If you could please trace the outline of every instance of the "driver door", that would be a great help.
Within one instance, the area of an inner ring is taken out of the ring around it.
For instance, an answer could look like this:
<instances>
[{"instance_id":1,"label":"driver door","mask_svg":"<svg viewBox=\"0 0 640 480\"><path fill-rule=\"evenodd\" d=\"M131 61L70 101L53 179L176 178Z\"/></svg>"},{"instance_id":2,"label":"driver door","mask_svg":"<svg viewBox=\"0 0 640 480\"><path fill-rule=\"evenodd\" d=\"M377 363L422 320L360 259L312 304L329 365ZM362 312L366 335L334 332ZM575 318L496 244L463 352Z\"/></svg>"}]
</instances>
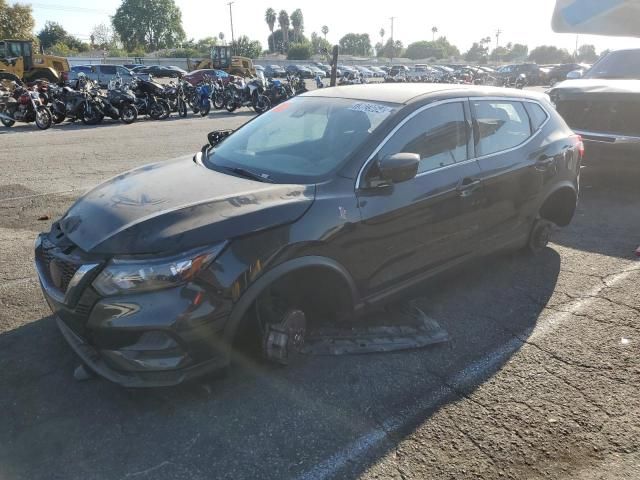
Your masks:
<instances>
[{"instance_id":1,"label":"driver door","mask_svg":"<svg viewBox=\"0 0 640 480\"><path fill-rule=\"evenodd\" d=\"M473 251L475 238L478 234L483 192L480 180L480 168L472 156L470 112L466 100L455 100L428 106L410 117L380 148L363 172L357 192L362 221L359 226L360 256L358 278L367 279L366 289L370 295L386 290L425 272L442 266ZM421 158L417 177L405 182L386 186L377 181L377 161L394 153L418 153Z\"/></svg>"}]
</instances>

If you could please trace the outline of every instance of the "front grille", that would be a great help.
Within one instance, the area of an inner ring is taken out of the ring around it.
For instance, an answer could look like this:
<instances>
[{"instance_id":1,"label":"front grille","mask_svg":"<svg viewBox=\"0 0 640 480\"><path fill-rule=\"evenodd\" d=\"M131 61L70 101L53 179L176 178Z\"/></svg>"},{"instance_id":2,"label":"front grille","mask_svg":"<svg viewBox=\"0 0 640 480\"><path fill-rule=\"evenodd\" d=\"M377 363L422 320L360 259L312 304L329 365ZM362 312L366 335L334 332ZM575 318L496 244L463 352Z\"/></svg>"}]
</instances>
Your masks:
<instances>
[{"instance_id":1,"label":"front grille","mask_svg":"<svg viewBox=\"0 0 640 480\"><path fill-rule=\"evenodd\" d=\"M47 280L61 292L66 293L71 280L82 264L74 263L64 257L51 241L43 237L41 244L35 253L35 257L41 271L47 276Z\"/></svg>"},{"instance_id":2,"label":"front grille","mask_svg":"<svg viewBox=\"0 0 640 480\"><path fill-rule=\"evenodd\" d=\"M618 101L610 99L586 100L562 100L557 102L557 110L572 129L632 136L640 136L640 124L637 120L640 116L640 102L628 101Z\"/></svg>"}]
</instances>

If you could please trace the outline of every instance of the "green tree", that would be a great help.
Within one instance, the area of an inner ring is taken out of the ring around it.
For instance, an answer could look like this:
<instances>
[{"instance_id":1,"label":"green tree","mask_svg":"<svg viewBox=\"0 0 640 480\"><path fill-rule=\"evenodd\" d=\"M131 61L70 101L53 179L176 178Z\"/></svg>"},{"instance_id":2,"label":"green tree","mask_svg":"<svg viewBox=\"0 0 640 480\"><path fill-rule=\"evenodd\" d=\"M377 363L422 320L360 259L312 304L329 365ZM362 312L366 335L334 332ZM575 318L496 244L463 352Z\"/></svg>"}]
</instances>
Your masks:
<instances>
[{"instance_id":1,"label":"green tree","mask_svg":"<svg viewBox=\"0 0 640 480\"><path fill-rule=\"evenodd\" d=\"M113 27L120 37L125 47L129 50L142 47L149 51L153 51L163 48L173 48L182 42L185 38L185 33L183 29L181 12L173 0L123 0L112 19Z\"/></svg>"},{"instance_id":2,"label":"green tree","mask_svg":"<svg viewBox=\"0 0 640 480\"><path fill-rule=\"evenodd\" d=\"M439 31L437 27L435 26L433 26L431 30L432 32L432 41L435 42L435 36L438 32Z\"/></svg>"},{"instance_id":3,"label":"green tree","mask_svg":"<svg viewBox=\"0 0 640 480\"><path fill-rule=\"evenodd\" d=\"M365 33L363 34L349 33L341 38L339 42L341 53L348 55L369 56L371 53L372 48L369 35Z\"/></svg>"},{"instance_id":4,"label":"green tree","mask_svg":"<svg viewBox=\"0 0 640 480\"><path fill-rule=\"evenodd\" d=\"M593 63L599 58L596 52L596 49L594 45L585 44L579 47L577 61L587 63Z\"/></svg>"},{"instance_id":5,"label":"green tree","mask_svg":"<svg viewBox=\"0 0 640 480\"><path fill-rule=\"evenodd\" d=\"M251 58L255 58L259 57L262 53L262 45L258 40L252 41L248 36L244 35L236 39L231 43L234 54L240 56Z\"/></svg>"},{"instance_id":6,"label":"green tree","mask_svg":"<svg viewBox=\"0 0 640 480\"><path fill-rule=\"evenodd\" d=\"M268 8L265 13L265 20L272 35L273 34L275 25L277 20L277 16L275 10L272 8ZM275 47L273 44L269 43L268 47L271 52L275 51Z\"/></svg>"},{"instance_id":7,"label":"green tree","mask_svg":"<svg viewBox=\"0 0 640 480\"><path fill-rule=\"evenodd\" d=\"M310 58L312 54L312 45L308 41L303 43L292 43L289 48L287 56L287 59L292 60L306 60Z\"/></svg>"},{"instance_id":8,"label":"green tree","mask_svg":"<svg viewBox=\"0 0 640 480\"><path fill-rule=\"evenodd\" d=\"M412 43L407 47L406 54L407 57L414 60L431 58L440 59L454 57L459 57L460 53L457 47L449 43L446 37L441 37L435 41L420 41Z\"/></svg>"},{"instance_id":9,"label":"green tree","mask_svg":"<svg viewBox=\"0 0 640 480\"><path fill-rule=\"evenodd\" d=\"M324 38L319 35L314 31L311 35L311 46L312 54L322 53L326 50L327 51L331 51L331 46L329 42Z\"/></svg>"},{"instance_id":10,"label":"green tree","mask_svg":"<svg viewBox=\"0 0 640 480\"><path fill-rule=\"evenodd\" d=\"M506 56L503 60L508 62L519 61L523 61L527 59L529 52L529 47L525 45L521 44L514 44L510 45L508 54Z\"/></svg>"},{"instance_id":11,"label":"green tree","mask_svg":"<svg viewBox=\"0 0 640 480\"><path fill-rule=\"evenodd\" d=\"M569 63L573 60L573 56L565 49L560 49L554 46L540 46L531 51L529 56L529 60L541 64Z\"/></svg>"},{"instance_id":12,"label":"green tree","mask_svg":"<svg viewBox=\"0 0 640 480\"><path fill-rule=\"evenodd\" d=\"M290 15L291 22L294 32L294 42L297 43L300 41L300 37L304 29L304 18L301 9L297 9Z\"/></svg>"},{"instance_id":13,"label":"green tree","mask_svg":"<svg viewBox=\"0 0 640 480\"><path fill-rule=\"evenodd\" d=\"M278 17L278 21L280 29L283 34L282 43L282 51L287 51L289 44L289 29L290 21L288 13L284 10L280 10Z\"/></svg>"},{"instance_id":14,"label":"green tree","mask_svg":"<svg viewBox=\"0 0 640 480\"><path fill-rule=\"evenodd\" d=\"M11 6L7 4L6 0L0 0L0 38L19 39L34 39L33 32L35 22L32 13L32 7L29 5L24 5L16 3Z\"/></svg>"},{"instance_id":15,"label":"green tree","mask_svg":"<svg viewBox=\"0 0 640 480\"><path fill-rule=\"evenodd\" d=\"M326 37L329 32L329 29L327 25L323 25L321 29L321 31L326 41Z\"/></svg>"},{"instance_id":16,"label":"green tree","mask_svg":"<svg viewBox=\"0 0 640 480\"><path fill-rule=\"evenodd\" d=\"M403 43L399 40L393 41L393 39L389 38L381 51L383 56L391 59L401 57L404 49Z\"/></svg>"},{"instance_id":17,"label":"green tree","mask_svg":"<svg viewBox=\"0 0 640 480\"><path fill-rule=\"evenodd\" d=\"M268 43L274 46L274 52L286 53L284 37L283 33L281 29L276 29L268 38ZM310 41L302 34L301 34L299 43L306 43ZM293 38L293 29L289 29L288 38Z\"/></svg>"},{"instance_id":18,"label":"green tree","mask_svg":"<svg viewBox=\"0 0 640 480\"><path fill-rule=\"evenodd\" d=\"M470 61L468 62L486 63L488 59L489 49L488 45L492 42L490 37L485 37L478 42L474 42L471 48L466 52L465 56L465 60Z\"/></svg>"},{"instance_id":19,"label":"green tree","mask_svg":"<svg viewBox=\"0 0 640 480\"><path fill-rule=\"evenodd\" d=\"M66 44L66 40L69 35L67 31L59 23L51 21L47 21L41 31L37 34L40 44L43 49L48 49L57 44Z\"/></svg>"}]
</instances>

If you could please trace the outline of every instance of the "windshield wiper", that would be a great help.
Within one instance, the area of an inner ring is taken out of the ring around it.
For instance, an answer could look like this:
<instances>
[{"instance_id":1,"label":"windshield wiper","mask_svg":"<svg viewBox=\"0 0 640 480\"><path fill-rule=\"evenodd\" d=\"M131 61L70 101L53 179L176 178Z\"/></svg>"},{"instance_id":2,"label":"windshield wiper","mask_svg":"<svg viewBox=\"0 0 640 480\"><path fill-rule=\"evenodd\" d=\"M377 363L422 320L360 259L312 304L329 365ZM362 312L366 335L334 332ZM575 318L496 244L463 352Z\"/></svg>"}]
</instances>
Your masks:
<instances>
[{"instance_id":1,"label":"windshield wiper","mask_svg":"<svg viewBox=\"0 0 640 480\"><path fill-rule=\"evenodd\" d=\"M224 168L229 171L243 177L262 182L269 183L273 183L275 182L266 175L263 175L241 167L225 167Z\"/></svg>"}]
</instances>

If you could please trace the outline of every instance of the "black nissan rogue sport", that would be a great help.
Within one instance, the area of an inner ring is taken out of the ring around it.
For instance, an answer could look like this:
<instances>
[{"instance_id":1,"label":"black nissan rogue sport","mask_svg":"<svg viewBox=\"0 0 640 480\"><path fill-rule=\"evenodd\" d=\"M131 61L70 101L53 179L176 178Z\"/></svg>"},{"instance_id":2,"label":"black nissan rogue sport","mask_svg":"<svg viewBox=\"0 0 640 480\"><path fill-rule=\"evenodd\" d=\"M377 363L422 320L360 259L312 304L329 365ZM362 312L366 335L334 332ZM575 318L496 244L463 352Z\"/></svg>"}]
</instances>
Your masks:
<instances>
[{"instance_id":1,"label":"black nissan rogue sport","mask_svg":"<svg viewBox=\"0 0 640 480\"><path fill-rule=\"evenodd\" d=\"M306 313L316 308L355 315L420 281L477 256L505 248L544 247L552 224L565 227L571 221L577 202L582 143L543 96L529 92L460 85L381 84L322 89L292 99L254 119L235 132L211 132L208 144L197 155L142 167L113 178L84 195L36 242L36 266L45 296L67 341L90 369L124 386L166 386L227 365L235 336L262 331L264 324L279 323L293 307Z\"/></svg>"}]
</instances>

